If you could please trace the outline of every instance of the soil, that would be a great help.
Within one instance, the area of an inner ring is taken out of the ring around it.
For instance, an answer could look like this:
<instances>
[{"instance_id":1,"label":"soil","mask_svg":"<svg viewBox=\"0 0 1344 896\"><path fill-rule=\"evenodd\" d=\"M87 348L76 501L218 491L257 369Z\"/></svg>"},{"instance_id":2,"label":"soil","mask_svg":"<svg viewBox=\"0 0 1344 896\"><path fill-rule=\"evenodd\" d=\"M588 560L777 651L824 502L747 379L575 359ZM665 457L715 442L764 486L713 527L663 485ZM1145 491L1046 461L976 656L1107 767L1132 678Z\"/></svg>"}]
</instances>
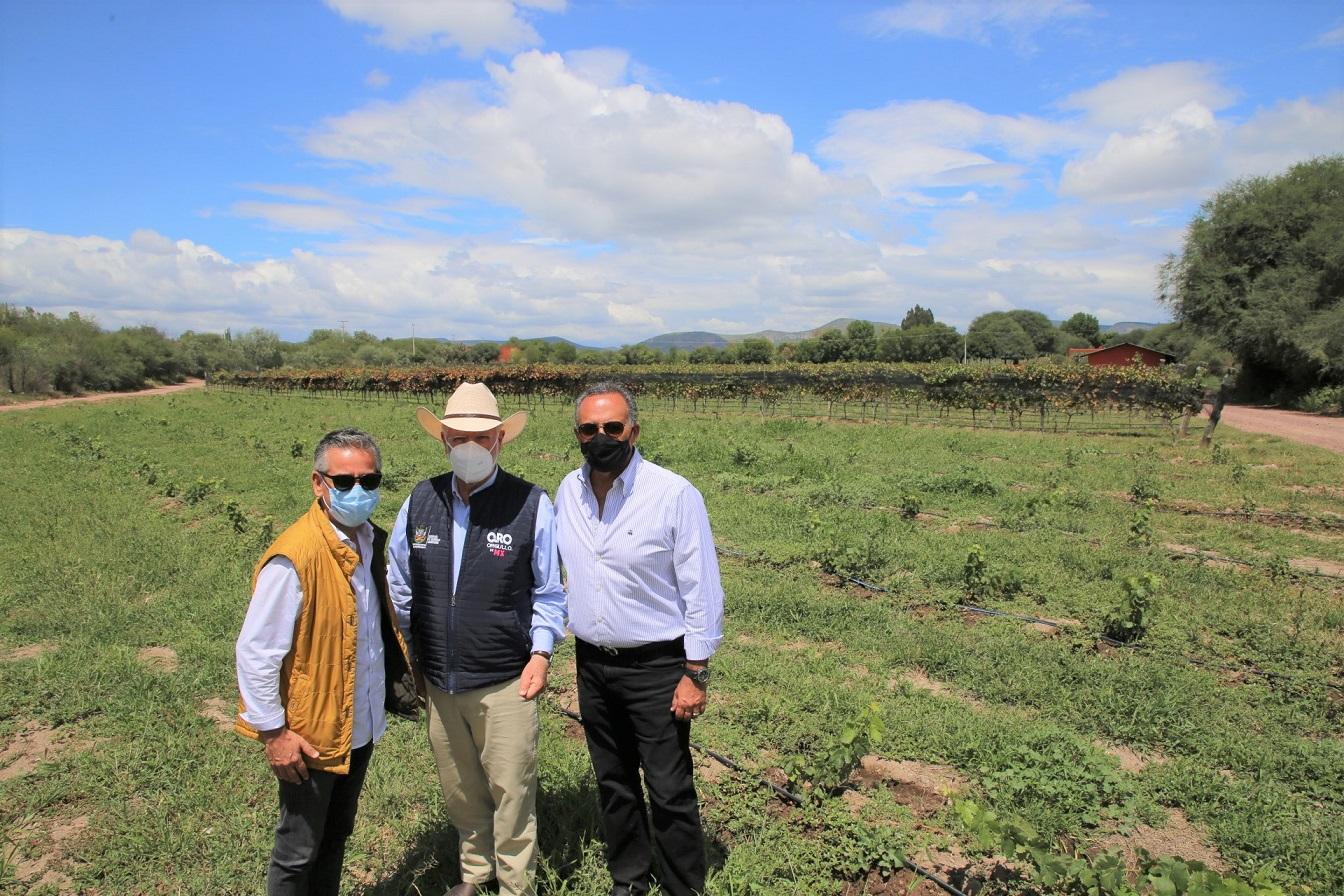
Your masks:
<instances>
[{"instance_id":1,"label":"soil","mask_svg":"<svg viewBox=\"0 0 1344 896\"><path fill-rule=\"evenodd\" d=\"M45 643L37 643L11 649L0 655L0 661L9 662L16 662L35 658L56 649L54 645Z\"/></svg>"},{"instance_id":2,"label":"soil","mask_svg":"<svg viewBox=\"0 0 1344 896\"><path fill-rule=\"evenodd\" d=\"M219 730L226 732L232 732L235 720L236 705L225 698L217 698L204 699L198 706L198 715L214 723Z\"/></svg>"},{"instance_id":3,"label":"soil","mask_svg":"<svg viewBox=\"0 0 1344 896\"><path fill-rule=\"evenodd\" d=\"M10 736L0 754L0 781L12 779L27 774L35 769L43 762L54 759L62 753L87 748L90 743L75 741L72 730L50 727L31 721L15 734Z\"/></svg>"},{"instance_id":4,"label":"soil","mask_svg":"<svg viewBox=\"0 0 1344 896\"><path fill-rule=\"evenodd\" d=\"M1207 552L1195 547L1178 543L1164 543L1163 547L1174 554L1193 558L1198 560L1203 565L1218 568L1230 568L1235 569L1250 566L1250 564L1223 557Z\"/></svg>"},{"instance_id":5,"label":"soil","mask_svg":"<svg viewBox=\"0 0 1344 896\"><path fill-rule=\"evenodd\" d=\"M90 824L90 816L83 815L72 818L58 818L46 828L46 842L34 842L30 848L32 858L16 862L15 875L19 881L27 883L34 889L45 887L53 888L63 896L75 892L73 881L66 875L52 867L63 865L68 855L73 851L68 841L77 840Z\"/></svg>"},{"instance_id":6,"label":"soil","mask_svg":"<svg viewBox=\"0 0 1344 896\"><path fill-rule=\"evenodd\" d=\"M178 656L172 648L164 647L147 647L141 649L137 654L137 659L151 669L168 673L176 672L179 663Z\"/></svg>"},{"instance_id":7,"label":"soil","mask_svg":"<svg viewBox=\"0 0 1344 896\"><path fill-rule=\"evenodd\" d=\"M959 692L950 686L927 675L926 671L922 669L912 669L893 679L890 686L894 688L903 682L918 690L958 700L978 710L984 710L984 703L973 697Z\"/></svg>"},{"instance_id":8,"label":"soil","mask_svg":"<svg viewBox=\"0 0 1344 896\"><path fill-rule=\"evenodd\" d=\"M1344 564L1337 562L1307 557L1289 559L1289 565L1293 568L1308 572L1313 572L1333 577L1344 578Z\"/></svg>"},{"instance_id":9,"label":"soil","mask_svg":"<svg viewBox=\"0 0 1344 896\"><path fill-rule=\"evenodd\" d=\"M943 891L928 880L903 869L885 878L878 871L874 870L859 880L847 882L841 892L843 896L943 896Z\"/></svg>"},{"instance_id":10,"label":"soil","mask_svg":"<svg viewBox=\"0 0 1344 896\"><path fill-rule=\"evenodd\" d=\"M1344 454L1344 418L1316 415L1303 412L1235 405L1227 405L1223 408L1219 426L1226 425L1246 432L1272 435L1292 441L1324 448L1334 452Z\"/></svg>"},{"instance_id":11,"label":"soil","mask_svg":"<svg viewBox=\"0 0 1344 896\"><path fill-rule=\"evenodd\" d=\"M1150 765L1161 764L1168 761L1166 756L1160 752L1140 753L1123 744L1095 741L1094 746L1118 760L1120 766L1124 771L1137 774Z\"/></svg>"},{"instance_id":12,"label":"soil","mask_svg":"<svg viewBox=\"0 0 1344 896\"><path fill-rule=\"evenodd\" d=\"M966 781L954 768L915 761L893 761L874 755L869 755L862 758L859 766L850 777L850 783L861 789L888 788L897 801L911 809L917 815L926 816L938 812L946 804L948 795L964 791L967 785Z\"/></svg>"},{"instance_id":13,"label":"soil","mask_svg":"<svg viewBox=\"0 0 1344 896\"><path fill-rule=\"evenodd\" d=\"M1133 865L1136 857L1136 849L1142 847L1155 857L1170 856L1183 858L1188 861L1198 861L1220 873L1229 870L1228 862L1209 844L1207 834L1189 820L1180 809L1167 809L1167 823L1156 829L1140 823L1132 833L1111 835L1099 844L1102 848L1120 847L1123 851L1127 862Z\"/></svg>"},{"instance_id":14,"label":"soil","mask_svg":"<svg viewBox=\"0 0 1344 896\"><path fill-rule=\"evenodd\" d=\"M0 412L17 411L76 403L96 403L121 398L167 394L205 387L204 381L199 379L190 379L182 383L129 392L103 392L80 396L46 399L4 405L0 405Z\"/></svg>"}]
</instances>

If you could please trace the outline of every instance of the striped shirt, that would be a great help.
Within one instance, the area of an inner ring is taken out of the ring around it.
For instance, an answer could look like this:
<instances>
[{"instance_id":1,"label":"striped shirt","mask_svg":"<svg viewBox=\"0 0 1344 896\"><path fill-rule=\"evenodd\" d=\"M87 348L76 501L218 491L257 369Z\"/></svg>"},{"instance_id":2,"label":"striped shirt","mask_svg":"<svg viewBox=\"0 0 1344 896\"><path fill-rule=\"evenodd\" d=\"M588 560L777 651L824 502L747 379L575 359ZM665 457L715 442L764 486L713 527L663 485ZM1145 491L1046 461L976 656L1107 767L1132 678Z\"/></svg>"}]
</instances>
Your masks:
<instances>
[{"instance_id":1,"label":"striped shirt","mask_svg":"<svg viewBox=\"0 0 1344 896\"><path fill-rule=\"evenodd\" d=\"M708 659L722 640L723 594L713 539L703 497L686 479L644 459L635 451L627 467L613 482L600 516L586 465L568 474L556 492L557 543L566 572L571 631L581 640L600 646L627 647L684 637L687 659Z\"/></svg>"}]
</instances>

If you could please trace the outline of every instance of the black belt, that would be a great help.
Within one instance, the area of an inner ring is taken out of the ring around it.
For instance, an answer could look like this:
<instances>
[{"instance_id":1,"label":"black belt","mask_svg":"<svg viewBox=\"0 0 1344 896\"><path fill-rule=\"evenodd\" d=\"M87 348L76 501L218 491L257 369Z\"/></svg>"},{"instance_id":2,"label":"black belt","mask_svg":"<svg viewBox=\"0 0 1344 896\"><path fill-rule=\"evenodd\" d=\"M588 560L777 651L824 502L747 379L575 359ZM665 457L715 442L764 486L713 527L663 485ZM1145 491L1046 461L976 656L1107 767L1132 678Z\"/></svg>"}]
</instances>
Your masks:
<instances>
[{"instance_id":1,"label":"black belt","mask_svg":"<svg viewBox=\"0 0 1344 896\"><path fill-rule=\"evenodd\" d=\"M587 661L618 665L668 657L685 658L684 637L679 637L670 641L654 642L628 647L610 647L593 644L576 638L576 655Z\"/></svg>"}]
</instances>

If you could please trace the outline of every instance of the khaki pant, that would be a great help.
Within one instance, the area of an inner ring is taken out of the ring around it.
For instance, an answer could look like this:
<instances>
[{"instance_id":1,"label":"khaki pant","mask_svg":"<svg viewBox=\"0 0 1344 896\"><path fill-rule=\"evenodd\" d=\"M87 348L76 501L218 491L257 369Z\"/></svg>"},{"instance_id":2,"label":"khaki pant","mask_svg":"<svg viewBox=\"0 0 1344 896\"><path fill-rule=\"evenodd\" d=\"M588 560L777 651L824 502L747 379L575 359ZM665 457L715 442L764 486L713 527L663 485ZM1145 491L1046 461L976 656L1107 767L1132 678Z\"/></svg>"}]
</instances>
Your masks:
<instances>
[{"instance_id":1,"label":"khaki pant","mask_svg":"<svg viewBox=\"0 0 1344 896\"><path fill-rule=\"evenodd\" d=\"M429 740L435 758L449 818L458 830L462 881L481 885L497 877L502 894L518 896L535 893L537 756L539 726L537 704L518 696L519 680L515 678L500 684L451 695L427 683Z\"/></svg>"}]
</instances>

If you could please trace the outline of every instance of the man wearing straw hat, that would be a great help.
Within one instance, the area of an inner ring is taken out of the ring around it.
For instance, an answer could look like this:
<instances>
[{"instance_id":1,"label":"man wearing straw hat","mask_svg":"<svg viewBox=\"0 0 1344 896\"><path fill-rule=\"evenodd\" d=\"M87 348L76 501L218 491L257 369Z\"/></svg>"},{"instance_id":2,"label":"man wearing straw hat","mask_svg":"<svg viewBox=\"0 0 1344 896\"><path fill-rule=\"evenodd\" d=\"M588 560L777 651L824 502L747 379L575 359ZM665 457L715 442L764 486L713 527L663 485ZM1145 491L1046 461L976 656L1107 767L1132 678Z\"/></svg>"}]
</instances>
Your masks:
<instances>
[{"instance_id":1,"label":"man wearing straw hat","mask_svg":"<svg viewBox=\"0 0 1344 896\"><path fill-rule=\"evenodd\" d=\"M533 894L535 873L538 716L535 698L544 689L553 645L564 637L565 603L554 536L554 509L544 490L497 467L501 447L516 438L526 425L526 411L501 419L495 397L483 383L463 383L448 400L442 418L420 406L417 421L447 452L453 471L420 482L402 506L389 539L388 582L397 614L427 688L430 744L435 757L448 815L458 832L461 882L447 896L470 896L496 888L506 894Z\"/></svg>"}]
</instances>

